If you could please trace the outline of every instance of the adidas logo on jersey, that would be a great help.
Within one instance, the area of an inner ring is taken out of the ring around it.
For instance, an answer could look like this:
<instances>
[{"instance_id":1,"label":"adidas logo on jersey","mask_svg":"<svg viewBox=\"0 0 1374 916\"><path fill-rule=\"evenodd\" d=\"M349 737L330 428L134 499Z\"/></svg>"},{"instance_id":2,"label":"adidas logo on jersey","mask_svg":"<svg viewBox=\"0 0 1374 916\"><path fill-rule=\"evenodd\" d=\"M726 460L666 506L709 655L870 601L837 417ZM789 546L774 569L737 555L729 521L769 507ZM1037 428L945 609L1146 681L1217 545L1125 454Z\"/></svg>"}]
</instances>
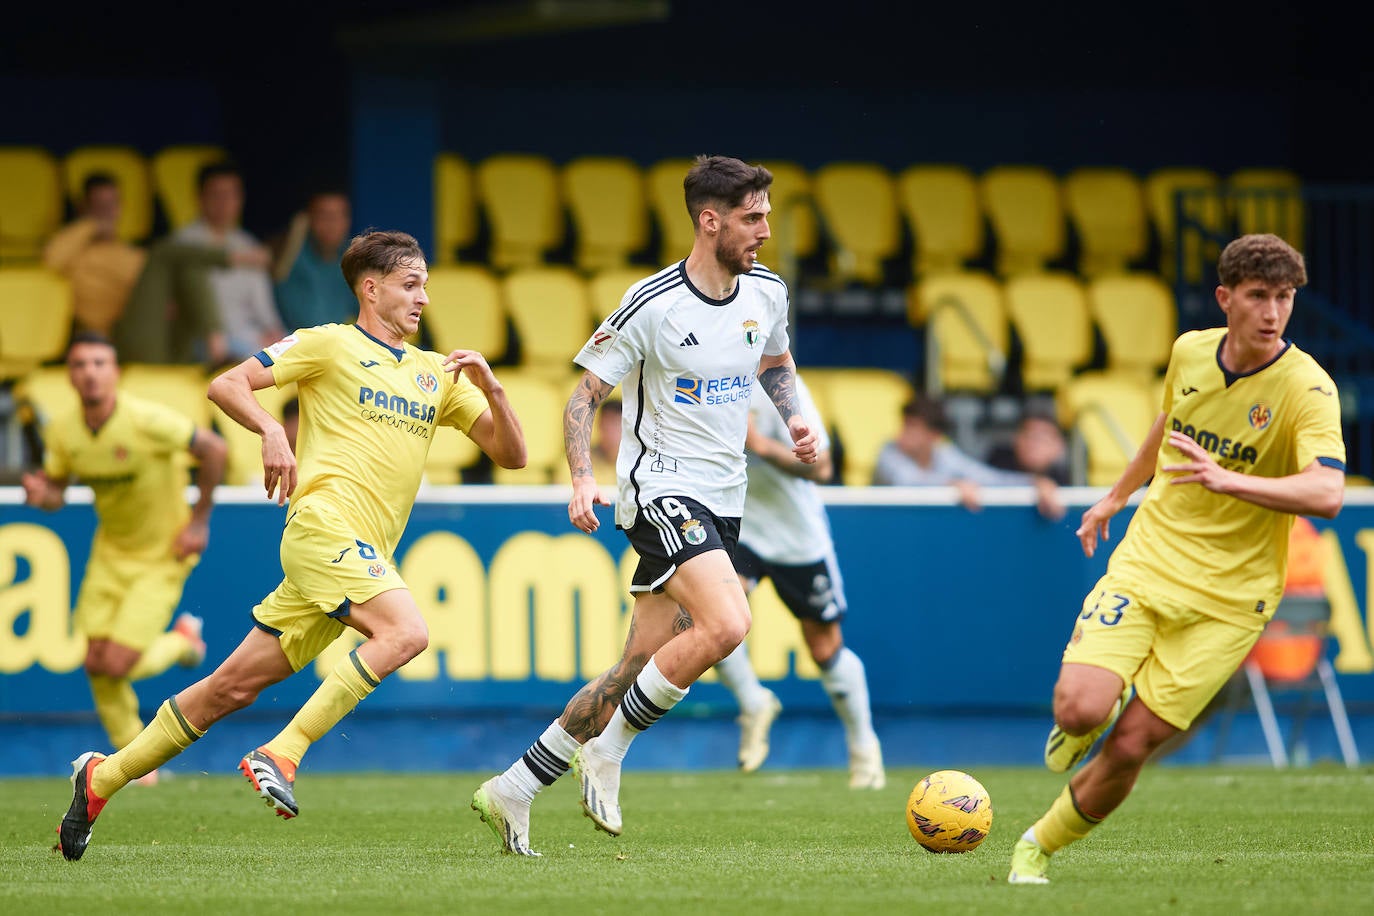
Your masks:
<instances>
[{"instance_id":1,"label":"adidas logo on jersey","mask_svg":"<svg viewBox=\"0 0 1374 916\"><path fill-rule=\"evenodd\" d=\"M699 342L694 333L690 333L687 337L683 339L679 346L680 347L690 347L699 345Z\"/></svg>"}]
</instances>

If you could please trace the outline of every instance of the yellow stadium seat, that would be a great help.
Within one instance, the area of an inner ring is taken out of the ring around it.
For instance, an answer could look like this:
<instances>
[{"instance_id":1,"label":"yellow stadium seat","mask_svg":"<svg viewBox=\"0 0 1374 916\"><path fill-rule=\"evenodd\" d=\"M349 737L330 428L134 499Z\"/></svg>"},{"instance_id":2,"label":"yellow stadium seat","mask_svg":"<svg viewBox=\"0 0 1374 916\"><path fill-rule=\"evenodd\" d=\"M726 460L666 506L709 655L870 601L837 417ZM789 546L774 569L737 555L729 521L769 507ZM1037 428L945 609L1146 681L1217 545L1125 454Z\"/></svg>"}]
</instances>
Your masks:
<instances>
[{"instance_id":1,"label":"yellow stadium seat","mask_svg":"<svg viewBox=\"0 0 1374 916\"><path fill-rule=\"evenodd\" d=\"M826 368L812 367L805 370L807 384L820 405L825 405L832 428L838 436L844 452L843 483L850 485L869 485L879 452L884 445L895 437L901 422L901 408L914 395L910 383L898 373L889 370L869 368Z\"/></svg>"},{"instance_id":2,"label":"yellow stadium seat","mask_svg":"<svg viewBox=\"0 0 1374 916\"><path fill-rule=\"evenodd\" d=\"M503 298L519 338L521 366L544 374L548 377L564 378L571 369L573 359L591 335L594 326L586 281L571 268L551 266L527 268L510 272L501 282Z\"/></svg>"},{"instance_id":3,"label":"yellow stadium seat","mask_svg":"<svg viewBox=\"0 0 1374 916\"><path fill-rule=\"evenodd\" d=\"M977 181L970 169L960 165L911 165L898 175L897 183L900 206L912 230L915 247L913 269L917 277L938 273L963 270L968 262L981 254L985 245L985 227L977 193Z\"/></svg>"},{"instance_id":4,"label":"yellow stadium seat","mask_svg":"<svg viewBox=\"0 0 1374 916\"><path fill-rule=\"evenodd\" d=\"M117 232L119 238L131 242L141 241L151 236L153 225L153 200L148 163L142 153L132 147L109 145L94 145L80 147L69 152L62 162L67 196L75 208L81 204L84 194L84 182L92 173L108 173L119 186L122 205Z\"/></svg>"},{"instance_id":5,"label":"yellow stadium seat","mask_svg":"<svg viewBox=\"0 0 1374 916\"><path fill-rule=\"evenodd\" d=\"M1160 243L1160 271L1168 279L1176 279L1178 272L1178 194L1182 191L1200 191L1205 193L1195 195L1187 194L1181 199L1185 215L1191 221L1199 223L1209 233L1219 236L1224 233L1221 201L1217 193L1221 183L1217 174L1207 169L1194 167L1165 167L1153 171L1145 177L1145 190L1148 209ZM1200 282L1206 265L1215 262L1218 252L1215 240L1199 240L1184 250L1183 277L1188 282Z\"/></svg>"},{"instance_id":6,"label":"yellow stadium seat","mask_svg":"<svg viewBox=\"0 0 1374 916\"><path fill-rule=\"evenodd\" d=\"M772 209L768 219L772 236L760 253L760 260L787 276L793 275L796 261L814 255L819 245L819 230L811 178L805 169L794 161L770 160L762 164L774 175L768 198Z\"/></svg>"},{"instance_id":7,"label":"yellow stadium seat","mask_svg":"<svg viewBox=\"0 0 1374 916\"><path fill-rule=\"evenodd\" d=\"M598 324L620 307L623 297L630 287L654 273L653 268L635 267L606 269L598 271L587 280L587 286L593 320Z\"/></svg>"},{"instance_id":8,"label":"yellow stadium seat","mask_svg":"<svg viewBox=\"0 0 1374 916\"><path fill-rule=\"evenodd\" d=\"M1046 269L1049 263L1062 257L1065 249L1066 226L1058 178L1046 168L1031 165L1005 165L989 169L979 179L979 191L983 209L991 223L996 246L998 271L1005 276Z\"/></svg>"},{"instance_id":9,"label":"yellow stadium seat","mask_svg":"<svg viewBox=\"0 0 1374 916\"><path fill-rule=\"evenodd\" d=\"M479 225L474 184L471 166L464 158L454 153L445 152L437 155L433 163L434 253L434 265L448 265L458 262L457 252L475 242Z\"/></svg>"},{"instance_id":10,"label":"yellow stadium seat","mask_svg":"<svg viewBox=\"0 0 1374 916\"><path fill-rule=\"evenodd\" d=\"M585 156L568 162L561 171L562 195L567 204L576 236L575 263L582 270L589 272L628 264L632 255L641 250L648 241L648 208L645 195L645 179L638 165L628 158L609 156Z\"/></svg>"},{"instance_id":11,"label":"yellow stadium seat","mask_svg":"<svg viewBox=\"0 0 1374 916\"><path fill-rule=\"evenodd\" d=\"M933 394L945 391L965 391L992 395L1000 389L1010 343L1010 332L1001 283L984 272L964 271L931 275L917 283L909 304L911 323L924 326L927 346L927 391Z\"/></svg>"},{"instance_id":12,"label":"yellow stadium seat","mask_svg":"<svg viewBox=\"0 0 1374 916\"><path fill-rule=\"evenodd\" d=\"M564 217L559 195L557 171L551 159L542 155L509 153L491 155L477 166L476 177L479 200L486 213L491 230L490 264L499 270L543 264L547 252L562 243L564 235Z\"/></svg>"},{"instance_id":13,"label":"yellow stadium seat","mask_svg":"<svg viewBox=\"0 0 1374 916\"><path fill-rule=\"evenodd\" d=\"M207 399L214 428L225 440L228 452L225 483L232 485L262 487L264 478L261 455L262 438L233 420L218 407ZM297 385L291 384L281 389L271 386L254 392L260 405L277 419L281 419L283 406L291 399L297 396ZM201 379L202 388L208 389L208 380Z\"/></svg>"},{"instance_id":14,"label":"yellow stadium seat","mask_svg":"<svg viewBox=\"0 0 1374 916\"><path fill-rule=\"evenodd\" d=\"M19 378L41 363L62 357L70 337L73 311L73 301L70 283L61 275L42 267L0 267L0 381Z\"/></svg>"},{"instance_id":15,"label":"yellow stadium seat","mask_svg":"<svg viewBox=\"0 0 1374 916\"><path fill-rule=\"evenodd\" d=\"M470 349L480 351L490 363L505 358L508 348L508 332L507 317L497 280L487 268L479 265L433 265L430 269L426 291L429 301L422 314L422 320L429 333L434 349L445 354L455 349Z\"/></svg>"},{"instance_id":16,"label":"yellow stadium seat","mask_svg":"<svg viewBox=\"0 0 1374 916\"><path fill-rule=\"evenodd\" d=\"M1094 340L1091 319L1083 286L1075 276L1059 272L1047 272L1015 276L1006 281L1004 288L1008 316L1022 344L1021 382L1027 391L1055 390L1070 378L1076 368L1089 361L1093 354Z\"/></svg>"},{"instance_id":17,"label":"yellow stadium seat","mask_svg":"<svg viewBox=\"0 0 1374 916\"><path fill-rule=\"evenodd\" d=\"M431 485L448 485L460 483L463 469L473 465L481 456L481 449L458 429L446 426L437 426L425 463L424 480Z\"/></svg>"},{"instance_id":18,"label":"yellow stadium seat","mask_svg":"<svg viewBox=\"0 0 1374 916\"><path fill-rule=\"evenodd\" d=\"M199 428L211 425L212 405L206 396L210 379L201 365L175 365L130 363L122 366L120 388L139 397L165 405L190 418Z\"/></svg>"},{"instance_id":19,"label":"yellow stadium seat","mask_svg":"<svg viewBox=\"0 0 1374 916\"><path fill-rule=\"evenodd\" d=\"M1072 432L1072 463L1075 482L1095 486L1109 486L1118 479L1143 442L1159 413L1158 402L1153 401L1149 386L1132 378L1110 373L1084 373L1068 381L1055 395L1061 424Z\"/></svg>"},{"instance_id":20,"label":"yellow stadium seat","mask_svg":"<svg viewBox=\"0 0 1374 916\"><path fill-rule=\"evenodd\" d=\"M1149 242L1148 226L1142 182L1134 173L1124 168L1108 167L1082 167L1070 171L1063 180L1064 201L1067 214L1078 236L1079 248L1078 273L1086 278L1124 272L1147 253Z\"/></svg>"},{"instance_id":21,"label":"yellow stadium seat","mask_svg":"<svg viewBox=\"0 0 1374 916\"><path fill-rule=\"evenodd\" d=\"M655 218L661 240L660 263L666 265L686 258L690 253L694 242L695 228L685 204L683 181L693 163L692 159L675 158L658 161L649 167L646 176L650 208Z\"/></svg>"},{"instance_id":22,"label":"yellow stadium seat","mask_svg":"<svg viewBox=\"0 0 1374 916\"><path fill-rule=\"evenodd\" d=\"M68 370L65 365L45 365L33 369L20 379L16 386L16 393L20 399L27 399L36 410L42 425L56 418L67 415L80 409L80 400L71 384Z\"/></svg>"},{"instance_id":23,"label":"yellow stadium seat","mask_svg":"<svg viewBox=\"0 0 1374 916\"><path fill-rule=\"evenodd\" d=\"M1178 333L1176 308L1172 291L1156 274L1134 273L1100 277L1089 281L1086 289L1090 313L1106 344L1107 367L1110 371L1131 373L1142 379L1152 379L1167 366L1173 343Z\"/></svg>"},{"instance_id":24,"label":"yellow stadium seat","mask_svg":"<svg viewBox=\"0 0 1374 916\"><path fill-rule=\"evenodd\" d=\"M504 370L500 377L509 401L520 419L525 436L528 464L522 469L494 468L493 482L499 484L548 484L554 482L557 463L565 462L562 418L569 391L565 391L549 377L537 372Z\"/></svg>"},{"instance_id":25,"label":"yellow stadium seat","mask_svg":"<svg viewBox=\"0 0 1374 916\"><path fill-rule=\"evenodd\" d=\"M1237 232L1241 234L1258 233L1274 233L1301 251L1303 246L1304 230L1304 208L1301 196L1302 183L1298 175L1290 170L1278 168L1247 168L1234 171L1225 182L1230 192Z\"/></svg>"},{"instance_id":26,"label":"yellow stadium seat","mask_svg":"<svg viewBox=\"0 0 1374 916\"><path fill-rule=\"evenodd\" d=\"M157 200L170 228L175 229L194 221L199 216L199 191L196 180L203 166L230 158L228 152L220 146L209 144L184 144L165 147L154 154L151 161L154 187Z\"/></svg>"},{"instance_id":27,"label":"yellow stadium seat","mask_svg":"<svg viewBox=\"0 0 1374 916\"><path fill-rule=\"evenodd\" d=\"M816 170L813 180L814 194L823 223L834 246L831 268L832 278L843 282L852 280L868 284L877 284L883 281L883 261L897 254L901 243L900 220L896 202L896 188L891 174L878 163L839 162L825 165Z\"/></svg>"},{"instance_id":28,"label":"yellow stadium seat","mask_svg":"<svg viewBox=\"0 0 1374 916\"><path fill-rule=\"evenodd\" d=\"M63 213L63 199L60 187L58 162L48 151L39 147L23 146L0 146L0 265L7 266L38 262L43 246L60 225Z\"/></svg>"}]
</instances>

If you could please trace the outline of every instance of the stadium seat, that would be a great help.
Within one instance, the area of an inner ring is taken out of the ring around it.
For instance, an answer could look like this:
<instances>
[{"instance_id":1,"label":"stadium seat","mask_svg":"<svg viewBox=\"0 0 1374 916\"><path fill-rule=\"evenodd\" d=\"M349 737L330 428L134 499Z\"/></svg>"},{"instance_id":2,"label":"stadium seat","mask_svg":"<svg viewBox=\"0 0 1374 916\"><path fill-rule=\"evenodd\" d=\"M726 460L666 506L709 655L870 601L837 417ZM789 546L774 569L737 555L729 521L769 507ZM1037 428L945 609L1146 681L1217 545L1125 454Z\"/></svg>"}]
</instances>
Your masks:
<instances>
[{"instance_id":1,"label":"stadium seat","mask_svg":"<svg viewBox=\"0 0 1374 916\"><path fill-rule=\"evenodd\" d=\"M1112 371L1132 373L1143 379L1152 379L1166 367L1178 332L1176 311L1173 292L1156 274L1134 273L1100 277L1088 282L1086 289L1090 314L1106 344L1107 368Z\"/></svg>"},{"instance_id":2,"label":"stadium seat","mask_svg":"<svg viewBox=\"0 0 1374 916\"><path fill-rule=\"evenodd\" d=\"M261 437L234 421L216 405L204 398L204 390L208 388L208 380L202 376L200 380L203 398L210 407L210 415L214 428L226 442L228 457L224 483L231 485L262 487L264 477L261 454L262 442ZM286 402L297 395L297 389L293 383L281 389L271 386L253 392L263 408L279 420L282 415L282 409ZM136 370L136 376L142 372Z\"/></svg>"},{"instance_id":3,"label":"stadium seat","mask_svg":"<svg viewBox=\"0 0 1374 916\"><path fill-rule=\"evenodd\" d=\"M694 240L695 228L685 206L683 181L687 172L693 165L693 160L682 158L659 160L649 167L646 174L649 203L657 225L660 239L660 264L665 266L686 258L691 251Z\"/></svg>"},{"instance_id":4,"label":"stadium seat","mask_svg":"<svg viewBox=\"0 0 1374 916\"><path fill-rule=\"evenodd\" d=\"M1078 273L1087 278L1125 272L1146 255L1150 241L1142 181L1134 173L1124 168L1106 167L1080 167L1069 172L1063 180L1064 203L1068 217L1077 234L1079 251Z\"/></svg>"},{"instance_id":5,"label":"stadium seat","mask_svg":"<svg viewBox=\"0 0 1374 916\"><path fill-rule=\"evenodd\" d=\"M1235 171L1227 179L1226 186L1230 194L1237 234L1274 233L1300 250L1303 246L1304 230L1304 208L1301 195L1302 183L1298 175L1290 170L1279 168L1248 168Z\"/></svg>"},{"instance_id":6,"label":"stadium seat","mask_svg":"<svg viewBox=\"0 0 1374 916\"><path fill-rule=\"evenodd\" d=\"M446 426L437 426L425 461L424 481L433 485L448 485L461 483L462 470L474 464L481 456L481 449L459 430ZM503 369L502 374L503 383L506 374Z\"/></svg>"},{"instance_id":7,"label":"stadium seat","mask_svg":"<svg viewBox=\"0 0 1374 916\"><path fill-rule=\"evenodd\" d=\"M808 386L827 417L844 450L843 484L865 486L870 484L877 457L883 446L895 437L901 422L901 408L912 398L913 388L903 376L890 370L867 368L827 368L811 367L805 373Z\"/></svg>"},{"instance_id":8,"label":"stadium seat","mask_svg":"<svg viewBox=\"0 0 1374 916\"><path fill-rule=\"evenodd\" d=\"M647 245L649 224L644 175L636 163L626 157L604 156L584 156L568 162L561 170L561 187L575 231L575 263L579 269L587 272L628 265L632 256Z\"/></svg>"},{"instance_id":9,"label":"stadium seat","mask_svg":"<svg viewBox=\"0 0 1374 916\"><path fill-rule=\"evenodd\" d=\"M1153 400L1149 386L1135 379L1110 373L1089 372L1074 377L1060 386L1055 398L1061 424L1071 431L1071 466L1074 483L1092 486L1108 486L1116 482L1143 442L1159 413L1158 402Z\"/></svg>"},{"instance_id":10,"label":"stadium seat","mask_svg":"<svg viewBox=\"0 0 1374 916\"><path fill-rule=\"evenodd\" d=\"M71 384L68 370L65 365L44 365L32 369L16 383L16 393L21 400L28 400L36 410L41 425L80 409L80 400Z\"/></svg>"},{"instance_id":11,"label":"stadium seat","mask_svg":"<svg viewBox=\"0 0 1374 916\"><path fill-rule=\"evenodd\" d=\"M430 269L426 291L429 301L422 314L422 320L429 333L434 350L445 354L455 349L472 349L481 352L489 363L498 362L506 356L508 349L508 324L498 282L488 268L477 265L434 265Z\"/></svg>"},{"instance_id":12,"label":"stadium seat","mask_svg":"<svg viewBox=\"0 0 1374 916\"><path fill-rule=\"evenodd\" d=\"M631 286L656 272L652 268L642 267L627 267L602 270L595 273L587 280L587 288L594 322L599 324L619 307L625 294Z\"/></svg>"},{"instance_id":13,"label":"stadium seat","mask_svg":"<svg viewBox=\"0 0 1374 916\"><path fill-rule=\"evenodd\" d=\"M56 159L43 148L31 146L0 146L0 266L32 264L39 260L44 244L59 226L63 215L63 199L60 187L59 168Z\"/></svg>"},{"instance_id":14,"label":"stadium seat","mask_svg":"<svg viewBox=\"0 0 1374 916\"><path fill-rule=\"evenodd\" d=\"M42 363L62 357L71 334L73 303L71 287L68 281L59 274L41 267L0 267L0 381L19 378Z\"/></svg>"},{"instance_id":15,"label":"stadium seat","mask_svg":"<svg viewBox=\"0 0 1374 916\"><path fill-rule=\"evenodd\" d=\"M1148 208L1160 246L1160 272L1166 279L1173 280L1178 276L1178 194L1182 191L1198 191L1206 193L1185 195L1181 202L1188 219L1199 224L1208 234L1219 237L1224 234L1221 202L1218 193L1221 179L1211 170L1194 167L1167 167L1154 170L1145 177L1145 191ZM1195 235L1189 235L1194 241L1185 247L1183 253L1183 280L1196 283L1202 279L1205 266L1215 262L1219 250L1214 239L1200 239Z\"/></svg>"},{"instance_id":16,"label":"stadium seat","mask_svg":"<svg viewBox=\"0 0 1374 916\"><path fill-rule=\"evenodd\" d=\"M170 228L174 230L195 220L199 213L199 196L197 180L200 169L209 164L230 158L228 152L220 146L209 144L182 144L165 147L154 154L151 161L154 187L157 200Z\"/></svg>"},{"instance_id":17,"label":"stadium seat","mask_svg":"<svg viewBox=\"0 0 1374 916\"><path fill-rule=\"evenodd\" d=\"M796 262L814 255L818 249L819 231L811 178L805 169L797 163L783 160L771 160L761 163L774 175L768 198L772 209L768 218L772 236L760 253L761 261L786 277L794 275Z\"/></svg>"},{"instance_id":18,"label":"stadium seat","mask_svg":"<svg viewBox=\"0 0 1374 916\"><path fill-rule=\"evenodd\" d=\"M992 395L1000 389L1008 355L1010 332L1001 284L988 274L974 270L935 274L917 282L909 303L909 316L913 325L924 326L927 351L927 391L933 394L949 391L964 391Z\"/></svg>"},{"instance_id":19,"label":"stadium seat","mask_svg":"<svg viewBox=\"0 0 1374 916\"><path fill-rule=\"evenodd\" d=\"M983 209L991 222L997 255L997 270L1004 276L1042 270L1063 256L1066 242L1066 225L1058 178L1046 168L1030 165L1004 165L989 169L979 179L979 192Z\"/></svg>"},{"instance_id":20,"label":"stadium seat","mask_svg":"<svg viewBox=\"0 0 1374 916\"><path fill-rule=\"evenodd\" d=\"M508 153L489 156L477 165L476 176L479 201L486 214L491 231L490 265L501 270L542 264L549 250L558 246L564 239L564 217L559 195L557 171L551 159L543 155Z\"/></svg>"},{"instance_id":21,"label":"stadium seat","mask_svg":"<svg viewBox=\"0 0 1374 916\"><path fill-rule=\"evenodd\" d=\"M148 163L142 153L132 147L108 145L78 147L70 152L61 160L67 195L74 208L81 203L84 191L84 182L89 175L99 172L107 173L113 177L119 186L122 205L117 233L120 239L130 242L139 242L151 236L153 225L153 200Z\"/></svg>"},{"instance_id":22,"label":"stadium seat","mask_svg":"<svg viewBox=\"0 0 1374 916\"><path fill-rule=\"evenodd\" d=\"M210 379L201 365L174 365L130 363L122 365L120 389L140 397L165 405L188 417L199 427L211 426L213 405L206 396Z\"/></svg>"},{"instance_id":23,"label":"stadium seat","mask_svg":"<svg viewBox=\"0 0 1374 916\"><path fill-rule=\"evenodd\" d=\"M547 375L539 372L504 370L501 375L501 380L510 403L520 418L527 449L527 465L521 469L493 468L493 482L499 484L549 484L553 482L557 463L566 462L562 429L562 416L568 393Z\"/></svg>"},{"instance_id":24,"label":"stadium seat","mask_svg":"<svg viewBox=\"0 0 1374 916\"><path fill-rule=\"evenodd\" d=\"M1022 346L1021 382L1027 391L1054 391L1069 379L1076 368L1088 362L1093 355L1094 339L1091 319L1082 283L1075 276L1060 272L1046 272L1015 276L1006 281L1004 288L1008 316Z\"/></svg>"},{"instance_id":25,"label":"stadium seat","mask_svg":"<svg viewBox=\"0 0 1374 916\"><path fill-rule=\"evenodd\" d=\"M434 252L433 265L448 265L458 262L457 252L475 242L478 234L479 224L471 165L462 157L454 153L446 152L436 155L433 166Z\"/></svg>"},{"instance_id":26,"label":"stadium seat","mask_svg":"<svg viewBox=\"0 0 1374 916\"><path fill-rule=\"evenodd\" d=\"M832 244L831 277L838 282L855 281L871 285L880 284L884 278L883 261L897 254L901 244L900 220L896 202L896 188L893 178L885 168L877 163L855 162L835 162L816 169L813 180L814 194L823 225Z\"/></svg>"},{"instance_id":27,"label":"stadium seat","mask_svg":"<svg viewBox=\"0 0 1374 916\"><path fill-rule=\"evenodd\" d=\"M913 274L918 278L937 273L963 270L969 261L982 255L985 244L985 226L977 195L977 181L971 170L961 165L924 164L909 166L898 175L897 183L900 205L914 236Z\"/></svg>"},{"instance_id":28,"label":"stadium seat","mask_svg":"<svg viewBox=\"0 0 1374 916\"><path fill-rule=\"evenodd\" d=\"M595 329L585 280L570 268L550 266L529 268L513 271L501 281L503 298L519 339L521 366L540 372L551 378L563 378L571 371L572 361Z\"/></svg>"}]
</instances>

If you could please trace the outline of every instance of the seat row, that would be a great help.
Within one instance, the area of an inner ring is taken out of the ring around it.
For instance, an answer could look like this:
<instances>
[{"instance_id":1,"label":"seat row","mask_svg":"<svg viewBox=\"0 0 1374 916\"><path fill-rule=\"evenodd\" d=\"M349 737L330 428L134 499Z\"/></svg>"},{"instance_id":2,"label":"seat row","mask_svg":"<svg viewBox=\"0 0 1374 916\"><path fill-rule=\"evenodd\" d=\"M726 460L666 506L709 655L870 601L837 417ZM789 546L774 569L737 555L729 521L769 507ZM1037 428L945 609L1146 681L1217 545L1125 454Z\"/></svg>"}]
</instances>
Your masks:
<instances>
[{"instance_id":1,"label":"seat row","mask_svg":"<svg viewBox=\"0 0 1374 916\"><path fill-rule=\"evenodd\" d=\"M1143 176L1118 167L1081 167L1062 176L1037 165L1001 165L979 174L960 164L915 164L895 173L873 162L836 162L809 171L793 161L763 161L773 174L770 263L827 252L833 278L878 283L883 277L883 263L903 253L903 227L911 232L913 275L965 267L994 250L996 271L1005 275L1043 268L1069 257L1071 232L1077 240L1076 272L1091 277L1142 265L1156 239L1163 273L1172 272L1179 190L1208 195L1190 215L1216 232L1282 231L1290 236L1300 228L1300 200L1284 196L1279 209L1265 195L1295 195L1302 183L1292 171L1268 168L1241 169L1225 177L1203 168L1162 168ZM690 252L693 228L683 206L682 180L692 160L665 159L643 168L626 157L585 155L560 166L547 156L521 153L495 154L473 164L456 153L441 153L434 161L435 262L450 263L477 241L483 217L490 230L488 264L500 270L542 262L565 242L567 223L575 234L574 264L586 271L622 265L649 243L651 223L658 228L658 262L671 263ZM1220 193L1235 195L1224 213Z\"/></svg>"},{"instance_id":2,"label":"seat row","mask_svg":"<svg viewBox=\"0 0 1374 916\"><path fill-rule=\"evenodd\" d=\"M188 144L168 146L149 156L132 147L120 145L92 145L79 147L59 158L40 146L0 146L0 252L0 262L29 262L37 260L44 244L62 224L68 200L74 206L79 202L87 176L100 171L112 175L120 186L123 206L117 231L121 240L139 242L153 234L155 214L159 209L168 227L174 229L194 220L197 213L196 176L203 165L228 157L226 150L214 145Z\"/></svg>"}]
</instances>

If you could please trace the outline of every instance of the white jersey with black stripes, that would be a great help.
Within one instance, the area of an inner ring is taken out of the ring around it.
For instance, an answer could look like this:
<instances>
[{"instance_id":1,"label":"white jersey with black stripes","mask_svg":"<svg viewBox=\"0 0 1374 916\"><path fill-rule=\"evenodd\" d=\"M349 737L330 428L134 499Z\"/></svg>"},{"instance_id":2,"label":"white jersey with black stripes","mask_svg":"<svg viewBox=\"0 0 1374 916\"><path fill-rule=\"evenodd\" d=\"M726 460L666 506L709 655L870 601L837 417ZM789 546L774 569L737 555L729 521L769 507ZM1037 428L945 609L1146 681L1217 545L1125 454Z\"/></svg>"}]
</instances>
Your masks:
<instances>
[{"instance_id":1,"label":"white jersey with black stripes","mask_svg":"<svg viewBox=\"0 0 1374 916\"><path fill-rule=\"evenodd\" d=\"M738 278L735 291L725 300L713 300L695 288L688 279L683 261L634 284L623 297L620 307L598 327L574 361L611 386L621 384L623 409L622 435L617 464L618 498L615 523L624 529L633 525L638 508L657 496L682 495L693 497L721 517L739 518L743 513L747 480L743 446L750 400L762 355L778 356L789 350L787 287L779 276L761 265Z\"/></svg>"}]
</instances>

